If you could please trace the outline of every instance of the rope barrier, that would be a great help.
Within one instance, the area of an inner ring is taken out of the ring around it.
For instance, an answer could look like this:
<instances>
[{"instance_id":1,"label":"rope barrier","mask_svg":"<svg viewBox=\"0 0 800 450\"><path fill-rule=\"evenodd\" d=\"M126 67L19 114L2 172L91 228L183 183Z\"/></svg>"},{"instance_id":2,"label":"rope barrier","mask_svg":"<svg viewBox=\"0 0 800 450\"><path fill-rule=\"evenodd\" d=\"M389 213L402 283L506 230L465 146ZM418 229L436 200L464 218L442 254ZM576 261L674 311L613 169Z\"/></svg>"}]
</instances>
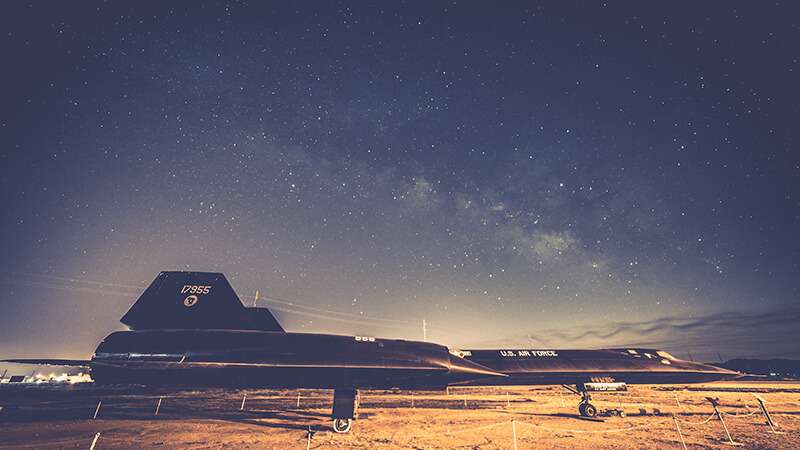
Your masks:
<instances>
[{"instance_id":1,"label":"rope barrier","mask_svg":"<svg viewBox=\"0 0 800 450\"><path fill-rule=\"evenodd\" d=\"M753 411L745 404L744 406L749 412L745 414L739 413L723 412L723 414L729 417L750 417L756 414L759 411ZM701 425L707 423L713 419L716 415L716 413L711 413L709 417L703 421L699 422L694 422L676 418L680 423L692 425Z\"/></svg>"},{"instance_id":2,"label":"rope barrier","mask_svg":"<svg viewBox=\"0 0 800 450\"><path fill-rule=\"evenodd\" d=\"M425 430L422 435L415 436L411 439L427 439L444 436L457 436L471 433L475 433L503 426L511 426L515 443L518 436L522 434L516 428L516 424L527 426L529 431L537 429L552 433L595 434L606 434L623 433L650 428L657 428L665 424L658 422L652 422L620 428L606 429L584 429L556 428L545 425L516 420L516 415L512 414L512 420L505 420L475 427L468 426L455 430L429 432ZM708 423L716 418L731 417L751 417L757 415L761 411L752 409L746 402L733 406L731 412L721 411L715 407L719 404L712 403L716 410L702 421L692 421L678 418L676 414L671 415L679 434L681 433L677 423L693 426L700 426ZM85 439L65 439L46 443L4 445L0 443L0 449L49 447L53 447L84 443ZM243 409L245 399L253 401L288 400L299 400L300 392L295 396L282 395L278 396L253 396L248 399L244 391L241 404L238 409ZM327 395L311 395L302 397L309 402L322 402L329 403L331 398ZM417 397L421 399L433 399L448 402L460 402L451 397L435 395ZM155 414L157 414L164 396L147 396L132 398L137 400L154 399L159 399ZM379 405L385 402L391 403L403 398L408 398L408 395L397 395L393 398L376 401ZM125 442L112 437L107 439L104 435L102 441L119 442ZM175 400L192 400L191 396L176 397ZM102 403L98 402L95 412L96 417ZM506 399L497 401L504 403L508 403L508 397L506 393ZM737 411L742 408L747 409L746 413ZM700 413L683 412L689 415ZM124 405L137 402L123 402ZM698 404L691 407L699 407Z\"/></svg>"},{"instance_id":3,"label":"rope barrier","mask_svg":"<svg viewBox=\"0 0 800 450\"><path fill-rule=\"evenodd\" d=\"M502 425L509 424L511 421L504 421L500 422L483 426L474 428L467 428L456 431L448 431L443 434L450 435L456 435L465 433L470 432L475 432L496 427Z\"/></svg>"},{"instance_id":4,"label":"rope barrier","mask_svg":"<svg viewBox=\"0 0 800 450\"><path fill-rule=\"evenodd\" d=\"M503 421L494 423L477 427L467 427L453 431L449 430L449 429L444 432L440 432L432 433L424 435L418 435L413 437L413 439L426 439L434 437L440 437L443 435L453 436L460 435L465 433L482 431L483 430L489 429L503 425L510 424L510 421Z\"/></svg>"},{"instance_id":5,"label":"rope barrier","mask_svg":"<svg viewBox=\"0 0 800 450\"><path fill-rule=\"evenodd\" d=\"M513 420L505 420L476 427L465 427L460 429L435 432L416 436L411 439L428 439L445 435L453 437L470 433L477 433L502 426L512 425L515 442L518 436L522 434L517 432L515 424L524 425L532 429L538 429L553 433L592 434L607 434L624 433L642 429L659 427L660 423L648 423L620 428L595 430L589 429L555 428L544 425L511 419ZM91 438L82 438L80 439L65 439L43 443L0 445L0 449L54 447L75 444L87 443ZM677 422L694 426L706 424L718 416L714 411L704 420L698 422L679 419L673 414L672 418ZM749 410L747 414L722 412L722 414L732 417L751 417L759 412L751 410L747 404L743 406ZM129 442L124 440L103 437L103 441L118 442ZM290 399L295 399L287 396L281 398ZM320 396L315 398L324 398Z\"/></svg>"},{"instance_id":6,"label":"rope barrier","mask_svg":"<svg viewBox=\"0 0 800 450\"><path fill-rule=\"evenodd\" d=\"M0 449L34 448L56 448L67 444L71 444L86 443L87 448L91 441L91 437L85 437L87 438L75 439L66 439L44 443L19 444L15 444L11 445L0 444Z\"/></svg>"},{"instance_id":7,"label":"rope barrier","mask_svg":"<svg viewBox=\"0 0 800 450\"><path fill-rule=\"evenodd\" d=\"M746 414L736 413L729 413L725 412L724 414L729 417L750 417L758 413L756 412L758 411L750 411L750 412Z\"/></svg>"},{"instance_id":8,"label":"rope barrier","mask_svg":"<svg viewBox=\"0 0 800 450\"><path fill-rule=\"evenodd\" d=\"M681 423L691 425L701 425L710 422L715 416L716 418L716 413L711 413L708 418L703 421L699 422L688 421L686 420L675 418Z\"/></svg>"},{"instance_id":9,"label":"rope barrier","mask_svg":"<svg viewBox=\"0 0 800 450\"><path fill-rule=\"evenodd\" d=\"M619 429L601 430L586 430L564 429L547 427L542 425L528 423L523 421L519 421L516 423L553 432L574 433L599 434L614 433L624 432L651 427L653 424L643 424Z\"/></svg>"},{"instance_id":10,"label":"rope barrier","mask_svg":"<svg viewBox=\"0 0 800 450\"><path fill-rule=\"evenodd\" d=\"M79 448L85 448L90 445L95 435L84 438L65 439L41 443L19 444L0 444L0 449L36 448L59 448L71 444L78 444ZM104 433L100 441L107 443L110 442L120 444L125 444L130 445L131 439L124 438L107 437Z\"/></svg>"},{"instance_id":11,"label":"rope barrier","mask_svg":"<svg viewBox=\"0 0 800 450\"><path fill-rule=\"evenodd\" d=\"M555 428L537 424L514 420L512 421L503 421L482 426L465 428L454 431L449 430L443 433L430 434L425 436L415 436L416 439L424 439L443 435L453 436L468 433L473 433L493 428L514 422L521 425L525 425L531 428L545 430L554 433L596 434L606 434L623 433L648 428L652 428L655 424L649 423L622 428L599 430L592 430L564 428ZM700 422L693 422L682 420L679 422L695 425L699 425L707 423L715 417L717 413L712 413L708 418Z\"/></svg>"}]
</instances>

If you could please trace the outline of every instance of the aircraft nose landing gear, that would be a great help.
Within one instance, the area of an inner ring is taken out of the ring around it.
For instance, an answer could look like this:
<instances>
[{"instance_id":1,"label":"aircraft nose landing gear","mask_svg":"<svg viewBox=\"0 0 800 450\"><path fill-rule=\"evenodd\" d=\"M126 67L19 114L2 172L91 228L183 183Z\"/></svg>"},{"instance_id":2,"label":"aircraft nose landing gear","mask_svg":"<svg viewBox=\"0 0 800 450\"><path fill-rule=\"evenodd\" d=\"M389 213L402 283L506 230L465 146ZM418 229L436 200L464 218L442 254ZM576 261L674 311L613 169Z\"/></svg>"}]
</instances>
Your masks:
<instances>
[{"instance_id":1,"label":"aircraft nose landing gear","mask_svg":"<svg viewBox=\"0 0 800 450\"><path fill-rule=\"evenodd\" d=\"M566 385L562 386L574 393L581 395L581 401L578 408L579 412L582 417L593 418L597 417L597 409L591 402L591 395L583 384L577 384L576 386Z\"/></svg>"},{"instance_id":2,"label":"aircraft nose landing gear","mask_svg":"<svg viewBox=\"0 0 800 450\"><path fill-rule=\"evenodd\" d=\"M597 413L597 409L594 405L590 403L591 399L588 393L584 393L583 399L579 405L579 412L581 416L585 417L592 418L596 417Z\"/></svg>"}]
</instances>

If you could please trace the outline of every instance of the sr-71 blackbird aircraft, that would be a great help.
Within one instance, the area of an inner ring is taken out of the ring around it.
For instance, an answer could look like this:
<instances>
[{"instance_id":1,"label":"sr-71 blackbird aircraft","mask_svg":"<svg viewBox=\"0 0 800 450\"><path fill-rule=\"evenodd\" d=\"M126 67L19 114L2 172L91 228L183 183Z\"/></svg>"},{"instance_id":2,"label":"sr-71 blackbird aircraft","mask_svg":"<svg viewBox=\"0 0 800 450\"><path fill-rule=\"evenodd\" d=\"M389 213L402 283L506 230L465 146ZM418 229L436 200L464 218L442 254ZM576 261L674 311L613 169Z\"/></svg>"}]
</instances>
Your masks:
<instances>
[{"instance_id":1,"label":"sr-71 blackbird aircraft","mask_svg":"<svg viewBox=\"0 0 800 450\"><path fill-rule=\"evenodd\" d=\"M434 343L369 337L285 332L268 309L244 306L222 273L164 272L160 273L120 321L131 330L114 332L101 342L90 360L32 359L8 359L2 361L14 363L87 366L96 384L180 385L218 387L300 388L333 389L333 431L347 433L357 413L357 389L386 389L443 390L448 386L530 385L559 384L582 396L578 411L586 417L597 414L588 392L600 390L624 390L625 383L658 384L705 382L739 377L740 373L713 366L680 360L662 351L638 349L574 350L452 350Z\"/></svg>"}]
</instances>

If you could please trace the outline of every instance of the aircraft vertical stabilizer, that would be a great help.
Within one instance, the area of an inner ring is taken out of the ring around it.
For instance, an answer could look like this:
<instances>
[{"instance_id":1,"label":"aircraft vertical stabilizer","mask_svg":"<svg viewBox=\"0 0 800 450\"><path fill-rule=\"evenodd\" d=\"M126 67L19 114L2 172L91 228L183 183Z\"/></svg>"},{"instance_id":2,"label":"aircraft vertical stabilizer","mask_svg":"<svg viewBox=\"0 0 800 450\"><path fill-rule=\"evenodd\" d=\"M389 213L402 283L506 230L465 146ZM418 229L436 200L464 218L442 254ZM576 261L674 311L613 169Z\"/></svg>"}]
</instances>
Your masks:
<instances>
[{"instance_id":1,"label":"aircraft vertical stabilizer","mask_svg":"<svg viewBox=\"0 0 800 450\"><path fill-rule=\"evenodd\" d=\"M134 330L153 329L230 329L272 331L283 332L283 329L267 308L246 308L241 301L223 274L204 272L180 272L166 271L160 273L125 315L121 318L121 322Z\"/></svg>"}]
</instances>

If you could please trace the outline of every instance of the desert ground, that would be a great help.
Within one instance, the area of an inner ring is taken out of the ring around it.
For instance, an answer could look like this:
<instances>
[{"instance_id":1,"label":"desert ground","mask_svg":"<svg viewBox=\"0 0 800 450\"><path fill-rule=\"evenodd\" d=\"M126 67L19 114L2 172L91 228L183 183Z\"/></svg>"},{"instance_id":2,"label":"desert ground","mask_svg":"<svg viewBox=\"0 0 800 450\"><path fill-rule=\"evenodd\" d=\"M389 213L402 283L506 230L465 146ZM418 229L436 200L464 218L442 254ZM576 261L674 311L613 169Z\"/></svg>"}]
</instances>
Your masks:
<instances>
[{"instance_id":1,"label":"desert ground","mask_svg":"<svg viewBox=\"0 0 800 450\"><path fill-rule=\"evenodd\" d=\"M528 448L580 449L595 448L683 448L676 421L687 448L731 448L728 437L706 397L717 398L732 440L743 448L792 449L800 447L800 383L780 382L729 382L684 386L630 386L628 392L594 393L593 402L601 412L625 411L625 418L613 413L591 420L577 416L578 397L559 386L526 387L452 388L447 392L362 391L358 419L349 435L334 434L330 427L331 391L317 390L156 390L140 388L102 388L86 384L59 386L0 386L0 448L65 448L98 449L149 448L167 449L202 448L460 448L480 449L507 448ZM754 393L764 399L777 428L773 434L760 410Z\"/></svg>"}]
</instances>

